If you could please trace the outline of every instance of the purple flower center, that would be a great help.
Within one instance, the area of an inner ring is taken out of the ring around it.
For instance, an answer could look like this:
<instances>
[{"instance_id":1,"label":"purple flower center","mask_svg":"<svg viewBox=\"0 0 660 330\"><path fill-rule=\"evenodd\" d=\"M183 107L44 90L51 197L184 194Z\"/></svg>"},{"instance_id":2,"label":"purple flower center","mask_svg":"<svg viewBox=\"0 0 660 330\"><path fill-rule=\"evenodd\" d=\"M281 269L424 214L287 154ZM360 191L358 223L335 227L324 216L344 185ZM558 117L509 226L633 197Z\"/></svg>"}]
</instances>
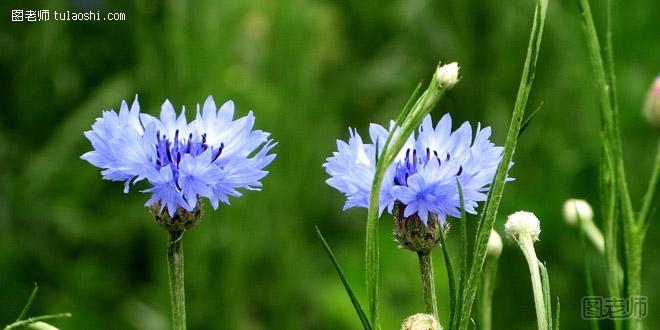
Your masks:
<instances>
[{"instance_id":1,"label":"purple flower center","mask_svg":"<svg viewBox=\"0 0 660 330\"><path fill-rule=\"evenodd\" d=\"M166 166L171 166L175 179L178 177L178 167L184 155L189 154L194 157L198 156L210 148L212 153L212 163L221 155L225 143L221 143L219 148L214 149L214 147L207 144L205 133L195 138L191 132L187 138L179 138L179 130L176 130L173 139L169 139L165 134L161 136L160 131L157 132L156 155L156 162L157 170Z\"/></svg>"},{"instance_id":2,"label":"purple flower center","mask_svg":"<svg viewBox=\"0 0 660 330\"><path fill-rule=\"evenodd\" d=\"M412 154L410 147L406 152L404 160L397 163L394 181L395 185L403 186L407 186L407 179L418 172L418 166L425 166L430 160L436 160L440 166L443 161L448 161L452 158L448 152L442 161L441 158L437 151L431 151L430 148L426 148L425 155L419 156L416 149L412 149ZM460 176L462 172L462 166L460 166L456 176Z\"/></svg>"}]
</instances>

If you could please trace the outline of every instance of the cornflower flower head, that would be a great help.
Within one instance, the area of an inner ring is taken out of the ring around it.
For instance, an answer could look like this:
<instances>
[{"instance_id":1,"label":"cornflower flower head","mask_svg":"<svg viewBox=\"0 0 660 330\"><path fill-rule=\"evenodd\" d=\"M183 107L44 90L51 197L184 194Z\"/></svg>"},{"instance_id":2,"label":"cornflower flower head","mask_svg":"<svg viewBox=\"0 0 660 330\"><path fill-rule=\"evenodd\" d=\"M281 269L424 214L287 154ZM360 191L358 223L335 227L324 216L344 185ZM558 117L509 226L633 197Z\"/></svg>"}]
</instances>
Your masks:
<instances>
[{"instance_id":1,"label":"cornflower flower head","mask_svg":"<svg viewBox=\"0 0 660 330\"><path fill-rule=\"evenodd\" d=\"M447 216L460 217L460 198L457 183L461 185L466 213L476 214L477 203L485 200L503 151L502 147L496 146L490 141L491 129L477 125L474 136L471 124L466 122L453 132L451 115L445 114L435 127L430 115L425 117L416 134L411 135L391 165L387 168L380 193L379 208L381 213L386 210L394 215L397 220L394 234L401 245L416 251L435 247L440 237L437 229L445 226ZM330 178L325 182L348 197L343 209L358 207L367 208L376 167L376 162L389 135L399 133L400 129L392 121L389 130L377 124L371 124L369 130L371 143L365 143L355 129L349 129L349 142L337 140L337 150L323 165Z\"/></svg>"},{"instance_id":2,"label":"cornflower flower head","mask_svg":"<svg viewBox=\"0 0 660 330\"><path fill-rule=\"evenodd\" d=\"M145 206L152 207L158 223L167 228L171 226L189 228L199 219L201 199L206 198L216 210L221 202L229 204L229 196L242 196L238 189L259 190L261 186L260 180L269 173L263 169L276 157L269 151L277 144L268 138L270 134L253 128L255 118L251 111L246 116L234 120L234 105L232 101L225 102L218 110L212 97L207 98L202 108L198 105L195 119L188 124L185 114L185 108L177 115L171 103L167 99L162 106L159 118L141 112L137 95L131 107L122 101L119 112L112 110L104 111L85 135L94 148L80 157L102 170L102 177L107 180L124 182L124 192L129 192L130 184L145 180L149 187L141 192L151 193Z\"/></svg>"}]
</instances>

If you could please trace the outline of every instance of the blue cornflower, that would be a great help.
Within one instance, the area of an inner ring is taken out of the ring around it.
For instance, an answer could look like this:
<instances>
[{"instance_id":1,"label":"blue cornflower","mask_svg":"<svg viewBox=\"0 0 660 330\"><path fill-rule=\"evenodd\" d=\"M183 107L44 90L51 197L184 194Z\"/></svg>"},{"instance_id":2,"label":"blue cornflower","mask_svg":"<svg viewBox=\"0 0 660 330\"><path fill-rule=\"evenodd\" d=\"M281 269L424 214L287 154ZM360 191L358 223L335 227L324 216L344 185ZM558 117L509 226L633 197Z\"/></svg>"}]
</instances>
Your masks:
<instances>
[{"instance_id":1,"label":"blue cornflower","mask_svg":"<svg viewBox=\"0 0 660 330\"><path fill-rule=\"evenodd\" d=\"M387 168L380 195L379 208L381 212L386 209L391 213L408 218L416 215L426 225L430 217L437 218L443 225L447 216L460 217L460 199L456 179L460 182L463 192L466 212L475 214L478 202L486 200L487 194L503 152L503 148L495 145L489 140L491 133L490 127L482 128L478 124L473 138L472 127L468 122L463 123L458 129L452 132L452 121L450 115L446 113L434 128L430 114L425 117L417 133L410 136L392 164ZM330 177L326 182L331 186L346 195L347 199L344 209L355 207L368 207L369 195L376 168L376 155L383 151L376 150L376 146L383 146L389 134L397 134L401 130L392 122L389 130L372 123L369 130L372 143L364 143L358 133L351 128L348 142L337 140L338 151L333 154L323 166Z\"/></svg>"},{"instance_id":2,"label":"blue cornflower","mask_svg":"<svg viewBox=\"0 0 660 330\"><path fill-rule=\"evenodd\" d=\"M137 97L130 108L123 101L118 113L113 110L105 111L92 126L92 130L85 132L94 149L80 157L101 169L104 180L124 181L124 191L128 192L130 183L146 180L151 186L143 191L152 195L145 205L154 207L162 214L165 210L172 218L179 208L193 212L200 198L207 198L215 210L221 202L229 204L229 196L241 196L239 189L258 190L261 186L260 180L269 173L263 169L276 157L270 151L276 144L269 137L269 133L253 129L255 117L251 111L244 117L234 120L234 105L232 101L225 102L218 110L213 99L209 95L201 110L198 104L196 118L188 124L185 115L185 107L178 117L171 103L165 100L161 108L160 118L141 113Z\"/></svg>"}]
</instances>

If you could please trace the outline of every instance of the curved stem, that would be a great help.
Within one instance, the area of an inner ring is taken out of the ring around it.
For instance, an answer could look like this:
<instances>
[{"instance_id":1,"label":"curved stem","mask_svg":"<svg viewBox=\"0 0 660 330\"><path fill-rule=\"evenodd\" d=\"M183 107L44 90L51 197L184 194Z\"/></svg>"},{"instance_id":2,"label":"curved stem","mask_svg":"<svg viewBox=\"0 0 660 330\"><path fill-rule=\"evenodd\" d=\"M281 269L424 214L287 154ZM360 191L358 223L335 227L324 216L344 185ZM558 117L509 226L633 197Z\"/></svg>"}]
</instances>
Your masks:
<instances>
[{"instance_id":1,"label":"curved stem","mask_svg":"<svg viewBox=\"0 0 660 330\"><path fill-rule=\"evenodd\" d=\"M186 330L185 298L184 279L184 264L183 245L182 241L183 235L183 231L171 231L168 246L168 267L170 291L172 315L172 325L174 330Z\"/></svg>"},{"instance_id":2,"label":"curved stem","mask_svg":"<svg viewBox=\"0 0 660 330\"><path fill-rule=\"evenodd\" d=\"M537 318L538 330L548 330L547 318L544 297L539 270L538 262L531 237L521 235L519 242L521 249L528 263L532 285Z\"/></svg>"},{"instance_id":3,"label":"curved stem","mask_svg":"<svg viewBox=\"0 0 660 330\"><path fill-rule=\"evenodd\" d=\"M657 197L659 193L660 189L658 183L660 175L660 139L658 145L656 152L656 155L652 171L647 190L644 196L643 204L641 209L639 215L638 223L643 227L647 222L654 204L657 203Z\"/></svg>"},{"instance_id":4,"label":"curved stem","mask_svg":"<svg viewBox=\"0 0 660 330\"><path fill-rule=\"evenodd\" d=\"M431 314L438 320L438 312L436 295L435 284L435 280L431 256L431 251L427 252L418 252L418 256L420 267L420 271L423 291L425 304L426 308L426 313Z\"/></svg>"},{"instance_id":5,"label":"curved stem","mask_svg":"<svg viewBox=\"0 0 660 330\"><path fill-rule=\"evenodd\" d=\"M60 313L62 314L46 315L33 317L18 321L6 326L3 330L18 329L30 324L42 321L54 319L65 318L72 317L71 313Z\"/></svg>"}]
</instances>

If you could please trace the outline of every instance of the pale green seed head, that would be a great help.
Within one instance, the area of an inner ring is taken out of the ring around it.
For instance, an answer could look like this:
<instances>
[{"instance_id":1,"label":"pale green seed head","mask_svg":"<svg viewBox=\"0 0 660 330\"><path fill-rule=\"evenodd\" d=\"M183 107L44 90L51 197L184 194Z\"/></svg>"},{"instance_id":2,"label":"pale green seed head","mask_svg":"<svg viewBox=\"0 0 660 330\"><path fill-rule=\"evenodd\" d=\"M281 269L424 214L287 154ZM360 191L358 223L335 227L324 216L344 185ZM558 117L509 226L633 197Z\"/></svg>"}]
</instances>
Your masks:
<instances>
[{"instance_id":1,"label":"pale green seed head","mask_svg":"<svg viewBox=\"0 0 660 330\"><path fill-rule=\"evenodd\" d=\"M655 80L648 93L643 111L643 113L648 123L654 128L660 132L660 75L658 75Z\"/></svg>"},{"instance_id":2,"label":"pale green seed head","mask_svg":"<svg viewBox=\"0 0 660 330\"><path fill-rule=\"evenodd\" d=\"M418 313L407 318L401 326L401 330L443 330L443 327L439 323L434 317L433 315L428 314Z\"/></svg>"}]
</instances>

